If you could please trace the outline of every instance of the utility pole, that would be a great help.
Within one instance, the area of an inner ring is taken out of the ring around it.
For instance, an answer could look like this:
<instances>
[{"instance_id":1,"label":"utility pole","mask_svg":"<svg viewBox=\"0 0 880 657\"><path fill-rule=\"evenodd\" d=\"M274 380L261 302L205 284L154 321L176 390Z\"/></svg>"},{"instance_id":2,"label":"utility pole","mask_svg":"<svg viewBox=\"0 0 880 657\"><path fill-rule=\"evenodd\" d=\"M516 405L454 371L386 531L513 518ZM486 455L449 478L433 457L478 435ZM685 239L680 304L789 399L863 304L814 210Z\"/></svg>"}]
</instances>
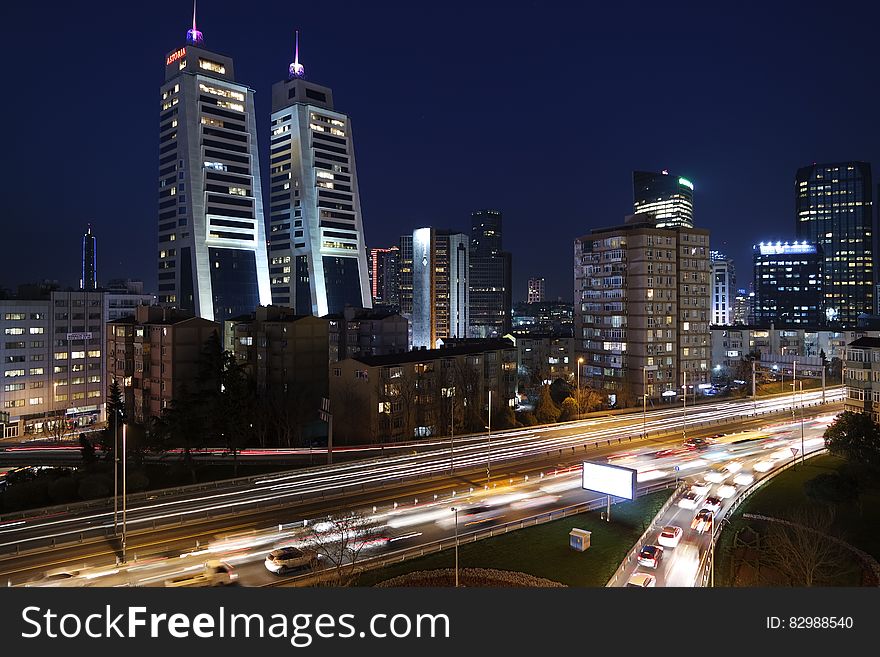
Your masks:
<instances>
[{"instance_id":1,"label":"utility pole","mask_svg":"<svg viewBox=\"0 0 880 657\"><path fill-rule=\"evenodd\" d=\"M825 379L826 375L826 366L823 360L821 371L822 391L822 403L824 404L826 400L825 399L826 389L825 391L826 383Z\"/></svg>"},{"instance_id":2,"label":"utility pole","mask_svg":"<svg viewBox=\"0 0 880 657\"><path fill-rule=\"evenodd\" d=\"M805 459L804 450L804 429L803 406L803 381L800 381L800 397L801 401L800 408L801 439L801 443L802 465Z\"/></svg>"},{"instance_id":3,"label":"utility pole","mask_svg":"<svg viewBox=\"0 0 880 657\"><path fill-rule=\"evenodd\" d=\"M684 390L683 399L683 418L682 433L683 439L686 439L686 411L687 389L687 372L683 371Z\"/></svg>"},{"instance_id":4,"label":"utility pole","mask_svg":"<svg viewBox=\"0 0 880 657\"><path fill-rule=\"evenodd\" d=\"M127 522L127 488L126 484L127 470L127 424L123 423L122 446L122 498L123 516L122 527L122 562L126 563Z\"/></svg>"},{"instance_id":5,"label":"utility pole","mask_svg":"<svg viewBox=\"0 0 880 657\"><path fill-rule=\"evenodd\" d=\"M490 482L491 446L491 421L492 399L492 391L489 389L488 394L489 405L488 412L488 424L487 429L488 431L487 436L488 440L487 445L487 490Z\"/></svg>"},{"instance_id":6,"label":"utility pole","mask_svg":"<svg viewBox=\"0 0 880 657\"><path fill-rule=\"evenodd\" d=\"M449 396L450 398L450 410L451 414L450 429L450 468L451 472L454 472L454 402L455 388L451 387Z\"/></svg>"},{"instance_id":7,"label":"utility pole","mask_svg":"<svg viewBox=\"0 0 880 657\"><path fill-rule=\"evenodd\" d=\"M459 545L458 534L458 507L454 507L451 509L455 515L455 587L458 588L459 586L459 558L458 549Z\"/></svg>"},{"instance_id":8,"label":"utility pole","mask_svg":"<svg viewBox=\"0 0 880 657\"><path fill-rule=\"evenodd\" d=\"M754 358L751 360L752 380L752 395L754 407L754 411L758 410L757 409L756 384L756 362Z\"/></svg>"},{"instance_id":9,"label":"utility pole","mask_svg":"<svg viewBox=\"0 0 880 657\"><path fill-rule=\"evenodd\" d=\"M114 412L114 498L114 535L118 535L118 476L119 454L118 427L118 412Z\"/></svg>"},{"instance_id":10,"label":"utility pole","mask_svg":"<svg viewBox=\"0 0 880 657\"><path fill-rule=\"evenodd\" d=\"M797 383L796 376L796 361L793 361L793 367L792 390L792 421L795 422L795 395L797 390L796 387Z\"/></svg>"}]
</instances>

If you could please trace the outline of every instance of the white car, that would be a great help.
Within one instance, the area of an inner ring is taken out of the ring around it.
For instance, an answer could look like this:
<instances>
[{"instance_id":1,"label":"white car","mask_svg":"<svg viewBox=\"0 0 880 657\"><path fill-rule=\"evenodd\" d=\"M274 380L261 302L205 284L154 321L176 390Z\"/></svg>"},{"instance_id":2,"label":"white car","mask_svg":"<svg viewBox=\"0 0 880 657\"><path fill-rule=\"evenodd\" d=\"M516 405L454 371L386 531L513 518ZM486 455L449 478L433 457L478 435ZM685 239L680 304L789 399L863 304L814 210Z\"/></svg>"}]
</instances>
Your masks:
<instances>
[{"instance_id":1,"label":"white car","mask_svg":"<svg viewBox=\"0 0 880 657\"><path fill-rule=\"evenodd\" d=\"M760 461L753 466L754 470L758 472L766 472L773 468L773 461Z\"/></svg>"},{"instance_id":2,"label":"white car","mask_svg":"<svg viewBox=\"0 0 880 657\"><path fill-rule=\"evenodd\" d=\"M656 580L655 576L647 573L635 572L630 577L625 587L645 588L648 587L656 587Z\"/></svg>"},{"instance_id":3,"label":"white car","mask_svg":"<svg viewBox=\"0 0 880 657\"><path fill-rule=\"evenodd\" d=\"M741 472L734 477L733 482L738 485L745 486L751 485L754 481L754 477L751 473L745 472ZM757 470L757 465L755 467Z\"/></svg>"},{"instance_id":4,"label":"white car","mask_svg":"<svg viewBox=\"0 0 880 657\"><path fill-rule=\"evenodd\" d=\"M724 468L715 468L705 474L705 479L710 482L714 483L719 484L726 480L730 473L729 471Z\"/></svg>"},{"instance_id":5,"label":"white car","mask_svg":"<svg viewBox=\"0 0 880 657\"><path fill-rule=\"evenodd\" d=\"M690 485L690 490L699 495L707 495L711 488L712 483L702 480L694 482Z\"/></svg>"},{"instance_id":6,"label":"white car","mask_svg":"<svg viewBox=\"0 0 880 657\"><path fill-rule=\"evenodd\" d=\"M684 493L678 504L679 507L685 509L696 509L699 505L702 496L691 490Z\"/></svg>"},{"instance_id":7,"label":"white car","mask_svg":"<svg viewBox=\"0 0 880 657\"><path fill-rule=\"evenodd\" d=\"M729 473L735 474L739 472L743 468L743 464L737 461L730 461L723 466Z\"/></svg>"},{"instance_id":8,"label":"white car","mask_svg":"<svg viewBox=\"0 0 880 657\"><path fill-rule=\"evenodd\" d=\"M290 546L274 550L268 554L264 563L267 570L276 574L282 574L296 570L303 570L312 568L317 560L318 556L314 550L302 550L296 547Z\"/></svg>"},{"instance_id":9,"label":"white car","mask_svg":"<svg viewBox=\"0 0 880 657\"><path fill-rule=\"evenodd\" d=\"M717 497L723 499L727 499L734 496L736 493L736 487L731 485L722 485L718 487L716 493Z\"/></svg>"},{"instance_id":10,"label":"white car","mask_svg":"<svg viewBox=\"0 0 880 657\"><path fill-rule=\"evenodd\" d=\"M677 546L680 541L683 532L682 528L678 526L669 525L663 527L658 538L658 544L665 547L674 548Z\"/></svg>"},{"instance_id":11,"label":"white car","mask_svg":"<svg viewBox=\"0 0 880 657\"><path fill-rule=\"evenodd\" d=\"M717 514L721 510L722 504L722 499L717 496L709 496L703 501L702 508L710 510L713 514Z\"/></svg>"}]
</instances>

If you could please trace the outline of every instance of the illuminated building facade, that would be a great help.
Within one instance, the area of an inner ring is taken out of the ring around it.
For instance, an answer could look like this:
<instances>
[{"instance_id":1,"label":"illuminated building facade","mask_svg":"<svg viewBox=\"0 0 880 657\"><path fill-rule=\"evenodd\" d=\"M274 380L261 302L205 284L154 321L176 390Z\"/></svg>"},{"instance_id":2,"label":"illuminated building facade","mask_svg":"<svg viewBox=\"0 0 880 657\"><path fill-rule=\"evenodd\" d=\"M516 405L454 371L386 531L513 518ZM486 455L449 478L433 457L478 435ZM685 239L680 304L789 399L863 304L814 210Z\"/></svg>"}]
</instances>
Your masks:
<instances>
[{"instance_id":1,"label":"illuminated building facade","mask_svg":"<svg viewBox=\"0 0 880 657\"><path fill-rule=\"evenodd\" d=\"M512 258L510 253L502 250L503 229L502 224L502 213L497 210L478 210L471 214L471 239L469 257L469 336L479 338L502 337L511 330L512 296Z\"/></svg>"},{"instance_id":2,"label":"illuminated building facade","mask_svg":"<svg viewBox=\"0 0 880 657\"><path fill-rule=\"evenodd\" d=\"M545 301L546 291L545 280L542 276L528 279L527 300L528 303L539 303Z\"/></svg>"},{"instance_id":3,"label":"illuminated building facade","mask_svg":"<svg viewBox=\"0 0 880 657\"><path fill-rule=\"evenodd\" d=\"M373 248L369 250L369 259L370 285L373 304L388 307L400 308L399 282L398 272L400 247L394 246L389 248Z\"/></svg>"},{"instance_id":4,"label":"illuminated building facade","mask_svg":"<svg viewBox=\"0 0 880 657\"><path fill-rule=\"evenodd\" d=\"M466 234L431 228L421 228L414 231L412 237L412 347L436 348L439 340L446 338L466 338L469 324L469 238Z\"/></svg>"},{"instance_id":5,"label":"illuminated building facade","mask_svg":"<svg viewBox=\"0 0 880 657\"><path fill-rule=\"evenodd\" d=\"M87 231L83 236L82 241L82 273L80 281L80 290L97 290L97 276L96 253L97 251L96 238L92 233L90 225Z\"/></svg>"},{"instance_id":6,"label":"illuminated building facade","mask_svg":"<svg viewBox=\"0 0 880 657\"><path fill-rule=\"evenodd\" d=\"M795 185L796 205L796 238L820 246L824 255L823 270L824 306L827 320L845 325L855 325L860 314L871 314L874 309L874 222L872 212L872 177L870 163L853 161L829 164L815 164L797 170Z\"/></svg>"},{"instance_id":7,"label":"illuminated building facade","mask_svg":"<svg viewBox=\"0 0 880 657\"><path fill-rule=\"evenodd\" d=\"M689 179L670 174L665 170L661 172L651 172L637 171L633 172L634 213L652 214L657 218L657 228L678 226L693 227L693 205L694 185Z\"/></svg>"},{"instance_id":8,"label":"illuminated building facade","mask_svg":"<svg viewBox=\"0 0 880 657\"><path fill-rule=\"evenodd\" d=\"M203 49L203 36L195 27L195 17L185 45L165 57L165 81L161 88L159 156L158 285L159 303L217 322L244 313L271 302L256 130L253 90L235 80L232 58Z\"/></svg>"},{"instance_id":9,"label":"illuminated building facade","mask_svg":"<svg viewBox=\"0 0 880 657\"><path fill-rule=\"evenodd\" d=\"M346 305L362 308L372 307L353 144L351 122L348 116L335 110L331 89L305 80L303 66L299 63L298 36L294 61L289 67L288 78L273 85L270 148L270 273L273 304L294 308L297 314L325 315L342 312Z\"/></svg>"},{"instance_id":10,"label":"illuminated building facade","mask_svg":"<svg viewBox=\"0 0 880 657\"><path fill-rule=\"evenodd\" d=\"M733 321L733 315L735 280L735 268L731 259L717 251L710 251L710 258L712 284L711 315L711 325L730 325Z\"/></svg>"},{"instance_id":11,"label":"illuminated building facade","mask_svg":"<svg viewBox=\"0 0 880 657\"><path fill-rule=\"evenodd\" d=\"M753 246L755 296L754 301L754 324L768 327L771 323L781 326L803 325L820 326L825 324L824 303L823 256L821 247L805 242L768 242Z\"/></svg>"}]
</instances>

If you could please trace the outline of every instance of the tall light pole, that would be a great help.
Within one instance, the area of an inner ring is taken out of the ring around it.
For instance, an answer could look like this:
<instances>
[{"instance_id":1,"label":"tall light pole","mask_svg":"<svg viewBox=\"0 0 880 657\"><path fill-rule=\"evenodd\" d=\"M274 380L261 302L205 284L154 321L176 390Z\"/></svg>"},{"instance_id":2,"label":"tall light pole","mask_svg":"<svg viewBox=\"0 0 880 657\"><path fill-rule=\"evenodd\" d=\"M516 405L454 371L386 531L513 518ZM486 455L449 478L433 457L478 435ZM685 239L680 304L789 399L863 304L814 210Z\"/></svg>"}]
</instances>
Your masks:
<instances>
[{"instance_id":1,"label":"tall light pole","mask_svg":"<svg viewBox=\"0 0 880 657\"><path fill-rule=\"evenodd\" d=\"M711 564L710 577L710 587L714 587L714 548L715 544L714 527L714 511L711 516L710 527L710 560Z\"/></svg>"},{"instance_id":2,"label":"tall light pole","mask_svg":"<svg viewBox=\"0 0 880 657\"><path fill-rule=\"evenodd\" d=\"M684 390L683 399L683 418L682 433L683 439L686 439L686 411L687 389L687 372L683 371Z\"/></svg>"},{"instance_id":3,"label":"tall light pole","mask_svg":"<svg viewBox=\"0 0 880 657\"><path fill-rule=\"evenodd\" d=\"M796 376L796 361L793 361L793 367L792 390L792 421L795 422L795 395L797 391L796 388L797 383Z\"/></svg>"},{"instance_id":4,"label":"tall light pole","mask_svg":"<svg viewBox=\"0 0 880 657\"><path fill-rule=\"evenodd\" d=\"M577 413L579 418L581 414L581 408L580 403L581 399L580 378L580 372L581 366L583 362L583 357L579 357L577 360L577 390L576 394L577 408Z\"/></svg>"},{"instance_id":5,"label":"tall light pole","mask_svg":"<svg viewBox=\"0 0 880 657\"><path fill-rule=\"evenodd\" d=\"M458 588L459 586L459 557L458 550L459 546L458 533L458 507L454 507L451 509L455 515L455 587Z\"/></svg>"},{"instance_id":6,"label":"tall light pole","mask_svg":"<svg viewBox=\"0 0 880 657\"><path fill-rule=\"evenodd\" d=\"M450 397L450 411L451 415L450 420L450 468L451 472L454 472L454 402L455 388L452 387L448 396Z\"/></svg>"},{"instance_id":7,"label":"tall light pole","mask_svg":"<svg viewBox=\"0 0 880 657\"><path fill-rule=\"evenodd\" d=\"M119 453L118 428L118 411L114 411L114 416L113 420L114 424L114 506L114 535L118 535L118 475Z\"/></svg>"},{"instance_id":8,"label":"tall light pole","mask_svg":"<svg viewBox=\"0 0 880 657\"><path fill-rule=\"evenodd\" d=\"M490 481L491 455L491 422L492 400L492 391L488 390L488 402L489 400L488 414L487 439L487 481L486 485L488 490Z\"/></svg>"},{"instance_id":9,"label":"tall light pole","mask_svg":"<svg viewBox=\"0 0 880 657\"><path fill-rule=\"evenodd\" d=\"M126 485L127 463L127 425L123 423L122 455L123 463L122 484L123 494L123 501L122 499L123 509L122 538L122 562L126 563L127 516L127 490Z\"/></svg>"},{"instance_id":10,"label":"tall light pole","mask_svg":"<svg viewBox=\"0 0 880 657\"><path fill-rule=\"evenodd\" d=\"M803 382L802 380L799 382L800 386L800 398L801 402L800 407L800 413L801 435L801 443L802 465L805 459L804 452L804 429L803 406Z\"/></svg>"},{"instance_id":11,"label":"tall light pole","mask_svg":"<svg viewBox=\"0 0 880 657\"><path fill-rule=\"evenodd\" d=\"M643 428L642 435L643 439L646 438L646 411L647 389L646 385L647 383L647 371L655 371L659 368L655 365L645 365L643 368Z\"/></svg>"}]
</instances>

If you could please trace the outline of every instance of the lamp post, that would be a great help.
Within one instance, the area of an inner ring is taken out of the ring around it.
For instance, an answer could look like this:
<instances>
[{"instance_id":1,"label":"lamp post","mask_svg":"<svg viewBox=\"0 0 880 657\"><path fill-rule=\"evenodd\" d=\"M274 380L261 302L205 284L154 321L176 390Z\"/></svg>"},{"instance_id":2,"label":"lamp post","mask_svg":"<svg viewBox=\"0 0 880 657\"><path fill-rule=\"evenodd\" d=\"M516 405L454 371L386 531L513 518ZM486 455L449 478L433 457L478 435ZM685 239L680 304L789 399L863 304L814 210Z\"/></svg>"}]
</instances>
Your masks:
<instances>
[{"instance_id":1,"label":"lamp post","mask_svg":"<svg viewBox=\"0 0 880 657\"><path fill-rule=\"evenodd\" d=\"M804 452L804 429L803 406L803 382L802 380L799 382L800 386L800 398L801 402L800 407L801 443L802 465L805 459Z\"/></svg>"},{"instance_id":2,"label":"lamp post","mask_svg":"<svg viewBox=\"0 0 880 657\"><path fill-rule=\"evenodd\" d=\"M451 415L450 420L450 468L451 472L454 472L454 402L455 388L451 387L449 392L450 402L450 411Z\"/></svg>"},{"instance_id":3,"label":"lamp post","mask_svg":"<svg viewBox=\"0 0 880 657\"><path fill-rule=\"evenodd\" d=\"M659 368L655 365L645 365L643 368L643 428L642 435L643 439L646 438L646 412L647 390L647 371L655 371Z\"/></svg>"},{"instance_id":4,"label":"lamp post","mask_svg":"<svg viewBox=\"0 0 880 657\"><path fill-rule=\"evenodd\" d=\"M127 464L127 425L123 422L122 445L122 452L123 466L122 481L123 497L122 501L123 511L122 534L122 562L126 563L127 516L127 491L126 486Z\"/></svg>"},{"instance_id":5,"label":"lamp post","mask_svg":"<svg viewBox=\"0 0 880 657\"><path fill-rule=\"evenodd\" d=\"M455 587L458 588L459 586L459 559L458 550L459 546L458 533L458 507L454 507L451 509L455 515Z\"/></svg>"},{"instance_id":6,"label":"lamp post","mask_svg":"<svg viewBox=\"0 0 880 657\"><path fill-rule=\"evenodd\" d=\"M581 400L581 393L579 379L580 381L580 372L581 366L583 362L583 357L579 357L577 360L577 393L576 391L577 410L578 418L580 418L581 412L580 402Z\"/></svg>"},{"instance_id":7,"label":"lamp post","mask_svg":"<svg viewBox=\"0 0 880 657\"><path fill-rule=\"evenodd\" d=\"M118 535L118 466L119 462L118 419L118 412L114 410L114 416L113 420L114 424L114 506L114 535Z\"/></svg>"},{"instance_id":8,"label":"lamp post","mask_svg":"<svg viewBox=\"0 0 880 657\"><path fill-rule=\"evenodd\" d=\"M687 388L687 372L683 371L684 390L683 397L683 418L682 433L683 439L686 439L686 421L687 417L686 412Z\"/></svg>"},{"instance_id":9,"label":"lamp post","mask_svg":"<svg viewBox=\"0 0 880 657\"><path fill-rule=\"evenodd\" d=\"M491 454L491 421L492 399L492 391L488 390L488 400L489 404L488 408L487 443L487 480L486 484L487 490L490 482Z\"/></svg>"}]
</instances>

